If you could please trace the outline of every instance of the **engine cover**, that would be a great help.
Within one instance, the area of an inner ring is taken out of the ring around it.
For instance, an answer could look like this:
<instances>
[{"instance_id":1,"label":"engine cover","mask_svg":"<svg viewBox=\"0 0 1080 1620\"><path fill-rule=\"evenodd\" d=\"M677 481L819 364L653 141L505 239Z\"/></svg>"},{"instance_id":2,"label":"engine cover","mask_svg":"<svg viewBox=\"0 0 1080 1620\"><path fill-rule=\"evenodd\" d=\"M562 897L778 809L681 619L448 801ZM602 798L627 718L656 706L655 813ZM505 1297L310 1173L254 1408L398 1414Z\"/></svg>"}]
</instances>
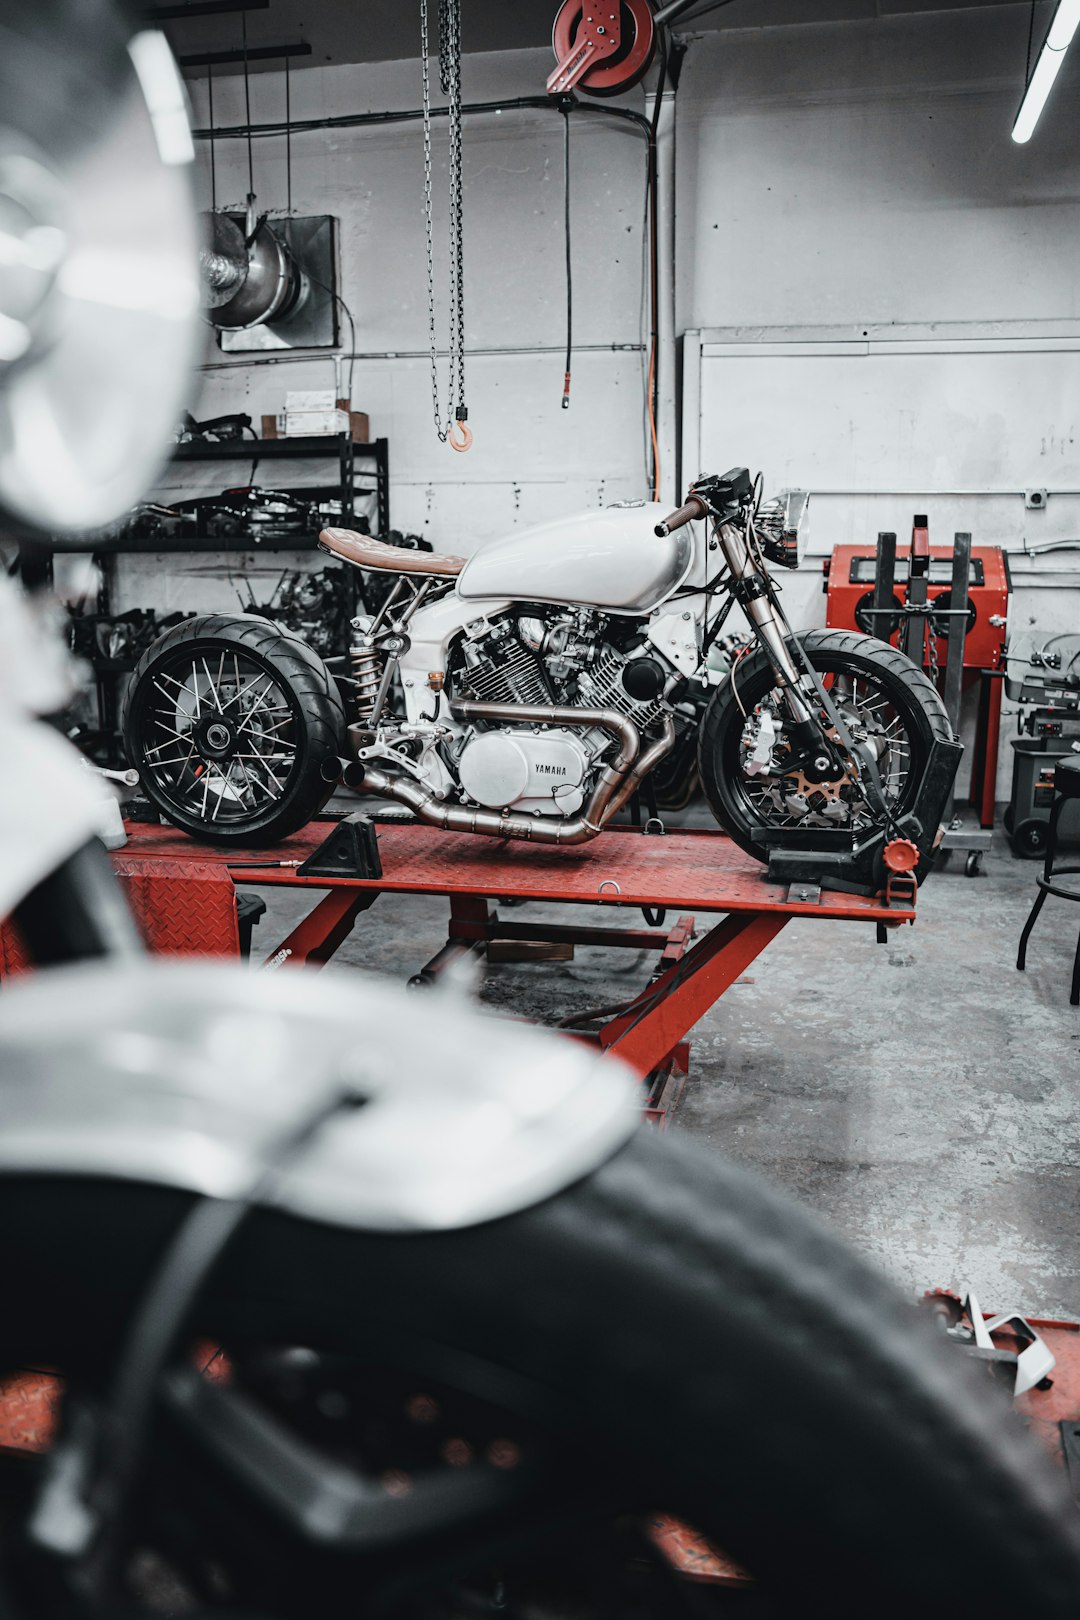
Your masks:
<instances>
[{"instance_id":1,"label":"engine cover","mask_svg":"<svg viewBox=\"0 0 1080 1620\"><path fill-rule=\"evenodd\" d=\"M557 816L574 815L584 803L590 758L580 739L568 730L555 728L534 732L506 728L486 732L471 739L462 753L458 769L460 784L469 798L489 809L509 808Z\"/></svg>"}]
</instances>

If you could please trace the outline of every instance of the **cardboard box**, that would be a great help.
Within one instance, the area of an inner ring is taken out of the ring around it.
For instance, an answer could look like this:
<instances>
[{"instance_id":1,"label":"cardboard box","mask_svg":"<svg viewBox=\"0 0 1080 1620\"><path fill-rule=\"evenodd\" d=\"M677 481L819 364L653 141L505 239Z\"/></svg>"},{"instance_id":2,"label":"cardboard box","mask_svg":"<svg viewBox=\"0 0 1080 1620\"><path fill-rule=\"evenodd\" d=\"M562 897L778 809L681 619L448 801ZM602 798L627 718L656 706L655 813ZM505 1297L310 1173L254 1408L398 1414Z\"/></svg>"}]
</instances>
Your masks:
<instances>
[{"instance_id":1,"label":"cardboard box","mask_svg":"<svg viewBox=\"0 0 1080 1620\"><path fill-rule=\"evenodd\" d=\"M368 413L349 410L348 400L338 400L335 405L322 415L334 422L333 426L311 426L309 418L321 413L288 411L277 414L262 414L261 419L261 437L267 441L289 436L304 436L316 433L330 433L351 431L353 442L362 444L370 442L370 422Z\"/></svg>"},{"instance_id":2,"label":"cardboard box","mask_svg":"<svg viewBox=\"0 0 1080 1620\"><path fill-rule=\"evenodd\" d=\"M348 412L332 408L328 410L303 410L287 409L283 417L283 436L288 437L316 436L351 432L351 427Z\"/></svg>"},{"instance_id":3,"label":"cardboard box","mask_svg":"<svg viewBox=\"0 0 1080 1620\"><path fill-rule=\"evenodd\" d=\"M285 393L285 414L295 412L325 412L334 410L338 404L334 396L334 392L332 388L316 390L290 390Z\"/></svg>"}]
</instances>

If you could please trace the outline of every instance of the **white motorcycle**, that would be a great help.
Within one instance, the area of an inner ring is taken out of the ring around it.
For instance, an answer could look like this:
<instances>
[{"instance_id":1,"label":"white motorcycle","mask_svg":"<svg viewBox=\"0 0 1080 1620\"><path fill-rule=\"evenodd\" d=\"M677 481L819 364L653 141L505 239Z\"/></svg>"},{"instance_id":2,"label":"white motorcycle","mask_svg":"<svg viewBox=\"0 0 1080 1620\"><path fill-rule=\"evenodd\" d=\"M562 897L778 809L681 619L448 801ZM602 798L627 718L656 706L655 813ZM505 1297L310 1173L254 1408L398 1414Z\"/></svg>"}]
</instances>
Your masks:
<instances>
[{"instance_id":1,"label":"white motorcycle","mask_svg":"<svg viewBox=\"0 0 1080 1620\"><path fill-rule=\"evenodd\" d=\"M626 503L526 530L480 547L469 559L401 550L354 531L330 527L319 536L322 547L355 567L398 576L378 614L354 619L350 677L356 718L347 726L336 679L297 636L267 621L239 616L198 617L167 632L145 653L128 690L124 722L127 747L149 797L166 818L199 838L262 845L284 837L313 817L336 781L407 807L421 820L449 830L573 847L597 836L673 748L679 724L698 712L684 702L692 681L714 688L697 736L700 776L712 813L738 843L781 875L877 886L885 844L906 839L908 865L926 870L961 752L937 692L920 669L883 641L839 630L792 634L767 565L797 566L808 497L795 491L763 504L760 480L737 468L696 482L685 505L671 515L655 503ZM742 608L758 642L728 673L711 668L709 655L735 603Z\"/></svg>"}]
</instances>

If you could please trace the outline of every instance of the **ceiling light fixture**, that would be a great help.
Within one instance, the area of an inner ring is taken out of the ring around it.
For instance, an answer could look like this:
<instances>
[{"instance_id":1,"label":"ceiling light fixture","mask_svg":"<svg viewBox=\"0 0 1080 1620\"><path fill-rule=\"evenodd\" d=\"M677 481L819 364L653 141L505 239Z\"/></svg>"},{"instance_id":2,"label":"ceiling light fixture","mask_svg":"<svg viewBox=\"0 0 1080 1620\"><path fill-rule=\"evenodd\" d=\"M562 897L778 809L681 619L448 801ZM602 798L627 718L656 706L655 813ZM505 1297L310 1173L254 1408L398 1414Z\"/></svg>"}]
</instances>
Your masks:
<instances>
[{"instance_id":1,"label":"ceiling light fixture","mask_svg":"<svg viewBox=\"0 0 1080 1620\"><path fill-rule=\"evenodd\" d=\"M1025 144L1030 140L1080 21L1080 0L1060 0L1034 71L1029 81L1012 130L1012 140L1018 144Z\"/></svg>"}]
</instances>

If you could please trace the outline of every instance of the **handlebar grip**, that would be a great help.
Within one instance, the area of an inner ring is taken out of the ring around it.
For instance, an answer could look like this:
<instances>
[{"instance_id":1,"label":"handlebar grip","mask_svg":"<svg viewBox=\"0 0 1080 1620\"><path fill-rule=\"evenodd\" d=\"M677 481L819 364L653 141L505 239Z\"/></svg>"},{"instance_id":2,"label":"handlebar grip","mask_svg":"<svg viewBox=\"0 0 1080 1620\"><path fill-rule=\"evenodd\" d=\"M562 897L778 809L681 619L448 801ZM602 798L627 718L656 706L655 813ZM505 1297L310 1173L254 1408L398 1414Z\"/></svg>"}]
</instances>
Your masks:
<instances>
[{"instance_id":1,"label":"handlebar grip","mask_svg":"<svg viewBox=\"0 0 1080 1620\"><path fill-rule=\"evenodd\" d=\"M673 531L692 521L706 516L708 510L704 502L698 497L691 495L687 502L655 527L654 532L659 537L665 537Z\"/></svg>"}]
</instances>

